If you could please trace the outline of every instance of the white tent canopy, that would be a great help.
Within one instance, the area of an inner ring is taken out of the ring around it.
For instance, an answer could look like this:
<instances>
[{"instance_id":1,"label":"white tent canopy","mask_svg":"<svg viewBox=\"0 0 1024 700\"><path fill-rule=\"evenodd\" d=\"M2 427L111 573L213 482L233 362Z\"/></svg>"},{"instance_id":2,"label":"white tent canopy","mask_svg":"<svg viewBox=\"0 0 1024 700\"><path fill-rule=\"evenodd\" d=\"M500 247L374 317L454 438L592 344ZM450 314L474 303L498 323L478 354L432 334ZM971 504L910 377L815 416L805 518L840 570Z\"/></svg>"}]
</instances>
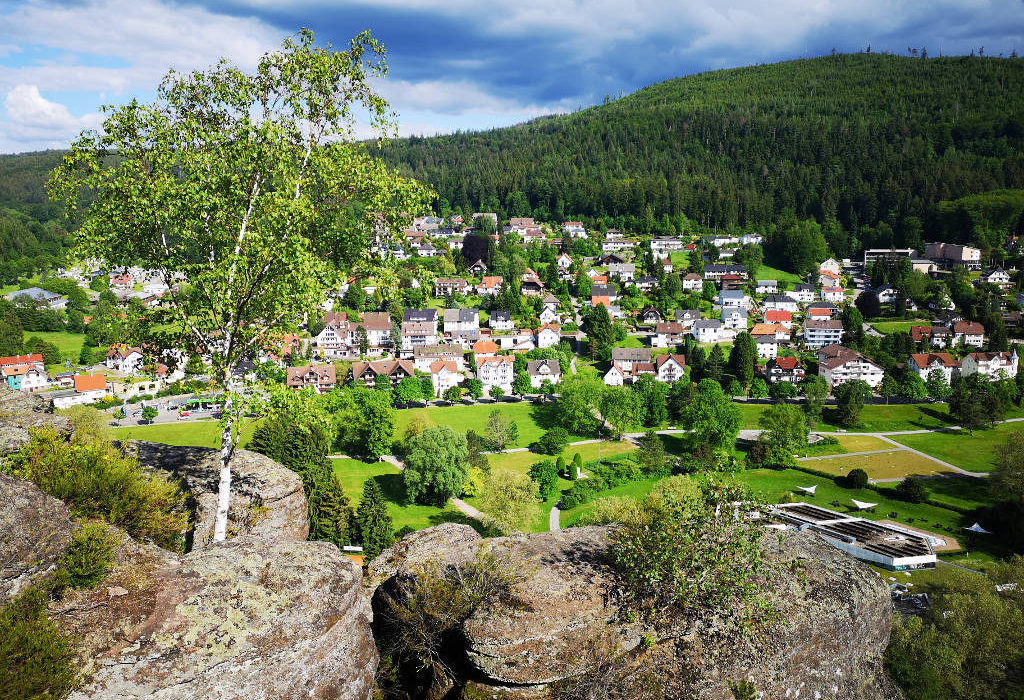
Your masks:
<instances>
[{"instance_id":1,"label":"white tent canopy","mask_svg":"<svg viewBox=\"0 0 1024 700\"><path fill-rule=\"evenodd\" d=\"M976 521L972 526L965 528L968 531L985 534L990 534L990 531L985 529Z\"/></svg>"},{"instance_id":2,"label":"white tent canopy","mask_svg":"<svg viewBox=\"0 0 1024 700\"><path fill-rule=\"evenodd\" d=\"M817 485L808 487L802 486L798 486L797 488L810 494L814 495L816 491Z\"/></svg>"},{"instance_id":3,"label":"white tent canopy","mask_svg":"<svg viewBox=\"0 0 1024 700\"><path fill-rule=\"evenodd\" d=\"M878 505L877 503L873 503L860 501L855 499L851 499L853 503L857 508L859 510L864 510L872 508Z\"/></svg>"}]
</instances>

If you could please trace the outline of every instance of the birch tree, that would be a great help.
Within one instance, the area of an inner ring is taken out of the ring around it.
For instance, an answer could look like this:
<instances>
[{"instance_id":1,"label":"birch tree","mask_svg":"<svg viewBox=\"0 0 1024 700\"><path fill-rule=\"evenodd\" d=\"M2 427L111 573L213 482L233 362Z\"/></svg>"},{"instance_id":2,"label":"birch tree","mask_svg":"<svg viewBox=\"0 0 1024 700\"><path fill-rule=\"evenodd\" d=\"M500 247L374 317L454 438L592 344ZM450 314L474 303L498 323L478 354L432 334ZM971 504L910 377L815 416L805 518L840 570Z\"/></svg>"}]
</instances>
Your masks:
<instances>
[{"instance_id":1,"label":"birch tree","mask_svg":"<svg viewBox=\"0 0 1024 700\"><path fill-rule=\"evenodd\" d=\"M238 418L253 411L240 370L323 301L327 291L338 288L342 274L366 270L375 236L401 229L402 217L420 211L429 196L425 188L390 171L372 152L394 133L394 113L369 84L386 73L383 47L366 32L355 37L344 52L316 45L312 32L303 30L260 59L254 72L246 72L223 60L208 70L182 74L170 70L158 88L156 101L105 108L106 117L100 132L84 131L50 178L50 197L65 201L69 215L80 219L76 251L83 259L100 258L110 265L138 265L158 271L170 288L166 306L156 313L143 341L155 346L180 349L210 358L216 383L225 393L221 440L219 497L214 540L225 540L230 497L231 465L238 438ZM377 140L356 144L356 129L366 125ZM372 271L385 281L394 276L379 268Z\"/></svg>"}]
</instances>

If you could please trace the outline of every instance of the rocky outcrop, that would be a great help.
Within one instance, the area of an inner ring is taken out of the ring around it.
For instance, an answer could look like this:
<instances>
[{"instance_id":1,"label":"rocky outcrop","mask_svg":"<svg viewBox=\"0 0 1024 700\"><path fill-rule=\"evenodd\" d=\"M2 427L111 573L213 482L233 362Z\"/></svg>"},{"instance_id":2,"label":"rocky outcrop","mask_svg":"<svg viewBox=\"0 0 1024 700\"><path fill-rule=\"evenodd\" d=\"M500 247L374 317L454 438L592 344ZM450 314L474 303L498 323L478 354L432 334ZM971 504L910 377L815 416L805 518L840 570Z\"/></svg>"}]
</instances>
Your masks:
<instances>
[{"instance_id":1,"label":"rocky outcrop","mask_svg":"<svg viewBox=\"0 0 1024 700\"><path fill-rule=\"evenodd\" d=\"M9 389L4 383L0 383L0 455L12 453L28 442L30 429L51 426L62 432L70 432L71 426L67 418L53 413L50 404L39 396Z\"/></svg>"},{"instance_id":2,"label":"rocky outcrop","mask_svg":"<svg viewBox=\"0 0 1024 700\"><path fill-rule=\"evenodd\" d=\"M513 600L498 600L475 612L462 626L461 646L451 650L453 668L467 668L467 696L514 698L552 697L570 686L584 698L588 684L599 687L621 686L618 697L646 697L645 688L657 688L662 697L733 699L728 683L748 679L763 698L868 699L886 700L900 696L881 670L881 655L887 643L892 617L887 588L878 575L809 532L783 537L767 536L765 545L786 571L770 593L782 619L775 633L747 638L726 626L730 611L715 615L673 616L644 623L619 597L614 572L604 559L609 529L596 527L488 540L488 546L523 575ZM396 577L415 576L424 562L435 560L456 565L473 557L481 542L476 533L466 526L448 525L411 534L371 564L367 581L375 596L374 607L382 610Z\"/></svg>"},{"instance_id":3,"label":"rocky outcrop","mask_svg":"<svg viewBox=\"0 0 1024 700\"><path fill-rule=\"evenodd\" d=\"M71 698L267 698L369 698L378 659L370 628L370 606L361 588L361 570L331 544L315 542L268 541L246 536L182 557L123 538L113 569L96 589L66 596L51 612L77 640L80 662L87 681Z\"/></svg>"},{"instance_id":4,"label":"rocky outcrop","mask_svg":"<svg viewBox=\"0 0 1024 700\"><path fill-rule=\"evenodd\" d=\"M53 569L58 561L67 550L73 528L72 520L64 503L44 493L33 485L0 472L0 605L22 589Z\"/></svg>"},{"instance_id":5,"label":"rocky outcrop","mask_svg":"<svg viewBox=\"0 0 1024 700\"><path fill-rule=\"evenodd\" d=\"M284 539L305 540L308 534L308 514L302 481L298 474L263 455L245 450L236 450L232 464L232 494L229 515L229 538L246 535L265 540ZM212 542L216 514L219 479L220 457L216 449L171 446L149 442L138 441L125 444L125 449L135 453L142 465L169 472L183 483L194 499L195 523L192 550L206 549Z\"/></svg>"}]
</instances>

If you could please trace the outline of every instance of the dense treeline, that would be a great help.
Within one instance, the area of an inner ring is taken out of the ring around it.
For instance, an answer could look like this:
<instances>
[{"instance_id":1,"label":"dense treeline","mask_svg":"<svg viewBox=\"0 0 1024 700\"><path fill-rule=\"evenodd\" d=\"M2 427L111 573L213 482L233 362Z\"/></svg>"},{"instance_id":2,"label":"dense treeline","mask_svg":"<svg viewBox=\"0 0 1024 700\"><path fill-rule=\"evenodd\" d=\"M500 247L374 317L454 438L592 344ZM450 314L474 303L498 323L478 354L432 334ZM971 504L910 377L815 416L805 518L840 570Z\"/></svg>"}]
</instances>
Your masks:
<instances>
[{"instance_id":1,"label":"dense treeline","mask_svg":"<svg viewBox=\"0 0 1024 700\"><path fill-rule=\"evenodd\" d=\"M864 246L915 245L934 228L937 203L991 190L1024 187L1024 60L1013 58L904 58L886 55L851 54L705 73L660 83L605 105L504 129L398 141L386 148L385 157L437 188L442 206L557 219L572 217L629 217L637 228L670 232L692 222L720 228L762 228L790 219L836 222L829 243L840 256Z\"/></svg>"},{"instance_id":2,"label":"dense treeline","mask_svg":"<svg viewBox=\"0 0 1024 700\"><path fill-rule=\"evenodd\" d=\"M0 155L0 285L7 284L22 276L49 269L60 261L67 246L67 237L64 229L62 206L48 202L45 186L49 171L57 165L60 155L57 151L13 155Z\"/></svg>"}]
</instances>

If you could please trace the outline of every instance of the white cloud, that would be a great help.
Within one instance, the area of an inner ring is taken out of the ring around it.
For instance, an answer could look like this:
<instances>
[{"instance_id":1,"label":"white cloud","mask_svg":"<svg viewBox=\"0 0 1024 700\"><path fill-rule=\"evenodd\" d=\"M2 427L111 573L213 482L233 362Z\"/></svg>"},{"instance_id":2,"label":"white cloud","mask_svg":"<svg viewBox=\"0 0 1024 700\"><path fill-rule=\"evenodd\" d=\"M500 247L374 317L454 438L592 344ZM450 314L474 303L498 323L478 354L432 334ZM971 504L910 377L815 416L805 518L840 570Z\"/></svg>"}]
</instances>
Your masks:
<instances>
[{"instance_id":1,"label":"white cloud","mask_svg":"<svg viewBox=\"0 0 1024 700\"><path fill-rule=\"evenodd\" d=\"M16 86L8 92L4 101L6 119L4 125L4 141L41 144L48 147L59 146L66 143L69 135L88 128L95 128L101 121L101 116L97 113L90 113L78 118L72 115L65 105L48 100L42 96L37 86L21 84Z\"/></svg>"}]
</instances>

